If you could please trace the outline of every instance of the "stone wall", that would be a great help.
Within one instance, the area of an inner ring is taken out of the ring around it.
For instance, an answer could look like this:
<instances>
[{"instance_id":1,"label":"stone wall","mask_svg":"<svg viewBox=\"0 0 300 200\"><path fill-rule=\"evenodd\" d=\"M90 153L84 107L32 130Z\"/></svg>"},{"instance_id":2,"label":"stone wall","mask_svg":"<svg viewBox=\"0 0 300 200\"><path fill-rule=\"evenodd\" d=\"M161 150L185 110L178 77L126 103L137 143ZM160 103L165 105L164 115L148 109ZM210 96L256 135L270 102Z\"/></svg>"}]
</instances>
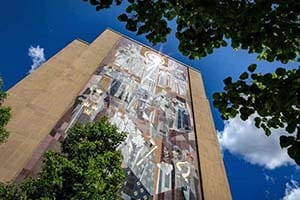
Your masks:
<instances>
[{"instance_id":1,"label":"stone wall","mask_svg":"<svg viewBox=\"0 0 300 200\"><path fill-rule=\"evenodd\" d=\"M6 143L0 145L0 182L12 182L30 160L34 152L37 148L47 136L58 121L73 103L74 99L88 80L99 64L116 42L121 36L111 31L107 30L96 39L93 43L89 45L79 40L75 40L32 73L26 77L8 91L9 95L4 104L12 108L12 117L7 125L10 135Z\"/></svg>"},{"instance_id":2,"label":"stone wall","mask_svg":"<svg viewBox=\"0 0 300 200\"><path fill-rule=\"evenodd\" d=\"M218 141L210 108L208 100L206 96L202 79L201 74L193 69L189 69L190 82L191 88L193 107L194 116L196 133L198 148L200 166L202 182L202 187L204 199L215 200L227 200L231 199L231 195L223 162Z\"/></svg>"},{"instance_id":3,"label":"stone wall","mask_svg":"<svg viewBox=\"0 0 300 200\"><path fill-rule=\"evenodd\" d=\"M82 89L103 59L111 49L122 36L110 30L105 30L94 42L89 45L79 40L75 40L50 59L39 68L21 81L8 91L9 96L4 104L12 108L12 117L7 126L10 134L7 142L0 145L0 182L12 182L30 161L34 153L43 142L57 122L71 106L75 98ZM199 72L189 69L189 74L192 96L195 125L201 172L203 196L205 200L227 200L231 199L230 191L221 155L209 104L205 92L201 76Z\"/></svg>"}]
</instances>

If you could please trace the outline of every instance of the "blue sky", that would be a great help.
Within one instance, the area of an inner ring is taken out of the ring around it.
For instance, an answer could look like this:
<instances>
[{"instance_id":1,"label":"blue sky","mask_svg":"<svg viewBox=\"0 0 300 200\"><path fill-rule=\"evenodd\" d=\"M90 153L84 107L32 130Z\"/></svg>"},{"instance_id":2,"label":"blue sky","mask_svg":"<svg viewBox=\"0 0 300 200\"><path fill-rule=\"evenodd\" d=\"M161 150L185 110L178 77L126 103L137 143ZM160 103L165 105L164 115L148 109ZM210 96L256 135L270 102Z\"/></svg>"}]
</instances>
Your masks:
<instances>
[{"instance_id":1,"label":"blue sky","mask_svg":"<svg viewBox=\"0 0 300 200\"><path fill-rule=\"evenodd\" d=\"M0 74L4 81L4 89L7 90L27 75L32 65L32 57L28 56L29 48L40 46L44 51L45 59L48 59L74 39L79 38L91 43L99 34L109 27L138 41L151 46L143 36L136 37L133 33L126 30L123 23L118 22L117 17L123 7L114 7L99 13L87 3L80 0L50 0L40 1L28 0L26 1L4 1L0 8ZM290 197L299 192L300 174L298 170L279 149L276 134L281 134L282 130L274 131L274 137L268 138L258 131L252 128L251 121L242 122L237 119L227 122L224 130L224 123L220 118L218 112L212 108L216 128L220 133L225 165L232 194L234 199L282 199L285 195ZM279 63L258 62L255 55L249 55L244 51L234 51L229 47L215 50L213 54L206 57L199 61L191 61L180 54L177 49L177 42L174 36L170 34L167 43L153 47L184 63L200 70L203 77L207 95L211 103L213 93L223 89L223 79L230 75L235 78L244 71L250 63L258 63L258 71L266 72L273 71L276 67L281 66L288 68L296 68L298 63L290 63L286 65ZM262 146L267 146L267 149L261 149Z\"/></svg>"}]
</instances>

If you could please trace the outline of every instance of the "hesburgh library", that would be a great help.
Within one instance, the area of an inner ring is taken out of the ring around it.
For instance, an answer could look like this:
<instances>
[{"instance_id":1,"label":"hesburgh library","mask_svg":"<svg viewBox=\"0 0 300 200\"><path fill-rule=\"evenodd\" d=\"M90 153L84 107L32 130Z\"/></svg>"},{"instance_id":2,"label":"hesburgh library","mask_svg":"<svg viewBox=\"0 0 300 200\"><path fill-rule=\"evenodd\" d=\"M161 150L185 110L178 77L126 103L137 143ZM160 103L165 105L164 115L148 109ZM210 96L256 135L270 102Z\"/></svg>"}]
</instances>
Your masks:
<instances>
[{"instance_id":1,"label":"hesburgh library","mask_svg":"<svg viewBox=\"0 0 300 200\"><path fill-rule=\"evenodd\" d=\"M226 174L208 101L205 92L200 72L193 69L163 54L130 39L112 30L106 30L90 44L80 40L75 40L9 90L5 105L10 106L12 110L12 117L7 126L10 135L6 143L0 145L0 183L20 182L27 176L36 177L42 163L43 153L50 149L55 150L60 149L60 141L67 137L66 133L74 124L95 121L104 116L108 117L109 121L117 126L119 130L127 133L127 138L118 148L123 156L122 167L127 175L122 191L122 199L127 200L135 199L190 200L230 200L231 196Z\"/></svg>"}]
</instances>

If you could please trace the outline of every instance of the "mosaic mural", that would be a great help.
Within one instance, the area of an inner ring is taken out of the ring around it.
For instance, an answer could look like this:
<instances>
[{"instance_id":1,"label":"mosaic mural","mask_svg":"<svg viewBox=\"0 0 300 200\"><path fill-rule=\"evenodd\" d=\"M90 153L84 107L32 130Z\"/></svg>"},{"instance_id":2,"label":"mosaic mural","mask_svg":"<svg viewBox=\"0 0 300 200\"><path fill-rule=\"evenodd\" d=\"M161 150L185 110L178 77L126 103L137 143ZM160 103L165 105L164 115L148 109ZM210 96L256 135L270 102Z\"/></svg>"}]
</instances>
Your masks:
<instances>
[{"instance_id":1,"label":"mosaic mural","mask_svg":"<svg viewBox=\"0 0 300 200\"><path fill-rule=\"evenodd\" d=\"M77 122L85 124L89 121L94 121L105 115L122 131L127 133L126 141L118 147L124 158L122 166L126 172L126 181L123 188L122 199L200 199L200 183L198 162L189 85L188 72L186 67L149 49L127 39L122 38L115 46L103 61L99 67L76 100L71 110L66 114L56 130L60 130L64 133Z\"/></svg>"}]
</instances>

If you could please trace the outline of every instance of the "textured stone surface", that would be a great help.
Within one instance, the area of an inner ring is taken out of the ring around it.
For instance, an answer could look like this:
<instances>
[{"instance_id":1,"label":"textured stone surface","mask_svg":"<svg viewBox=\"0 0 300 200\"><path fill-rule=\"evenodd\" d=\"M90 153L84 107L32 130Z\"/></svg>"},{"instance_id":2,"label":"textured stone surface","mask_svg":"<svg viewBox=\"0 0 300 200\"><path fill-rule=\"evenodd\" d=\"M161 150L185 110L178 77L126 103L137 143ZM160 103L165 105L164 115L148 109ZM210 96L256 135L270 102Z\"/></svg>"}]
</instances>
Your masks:
<instances>
[{"instance_id":1,"label":"textured stone surface","mask_svg":"<svg viewBox=\"0 0 300 200\"><path fill-rule=\"evenodd\" d=\"M210 108L208 100L205 94L203 83L200 73L192 69L189 69L190 83L191 87L192 99L194 111L194 116L197 139L198 149L199 154L201 175L202 179L202 183L203 195L205 200L231 200L231 195L224 167L223 161L221 155L216 133Z\"/></svg>"},{"instance_id":2,"label":"textured stone surface","mask_svg":"<svg viewBox=\"0 0 300 200\"><path fill-rule=\"evenodd\" d=\"M89 79L91 74L95 71L99 64L120 37L120 36L110 31L106 31L90 45L79 40L75 40L31 74L30 74L8 91L9 95L5 103L12 108L12 117L7 126L10 133L8 141L4 144L0 145L0 182L11 182L18 174L30 159L34 151L50 132L56 123L71 105L75 98Z\"/></svg>"},{"instance_id":3,"label":"textured stone surface","mask_svg":"<svg viewBox=\"0 0 300 200\"><path fill-rule=\"evenodd\" d=\"M75 40L56 55L50 59L33 73L29 75L8 91L9 96L4 103L12 108L12 117L7 127L10 132L10 136L8 140L5 144L0 145L0 182L12 182L28 162L37 148L48 135L56 123L68 109L103 59L115 44L122 36L110 30L105 30L93 43L89 45L79 40ZM202 182L203 195L205 200L230 200L231 196L223 163L219 148L209 104L205 94L204 88L200 73L189 68L190 81L196 130Z\"/></svg>"}]
</instances>

